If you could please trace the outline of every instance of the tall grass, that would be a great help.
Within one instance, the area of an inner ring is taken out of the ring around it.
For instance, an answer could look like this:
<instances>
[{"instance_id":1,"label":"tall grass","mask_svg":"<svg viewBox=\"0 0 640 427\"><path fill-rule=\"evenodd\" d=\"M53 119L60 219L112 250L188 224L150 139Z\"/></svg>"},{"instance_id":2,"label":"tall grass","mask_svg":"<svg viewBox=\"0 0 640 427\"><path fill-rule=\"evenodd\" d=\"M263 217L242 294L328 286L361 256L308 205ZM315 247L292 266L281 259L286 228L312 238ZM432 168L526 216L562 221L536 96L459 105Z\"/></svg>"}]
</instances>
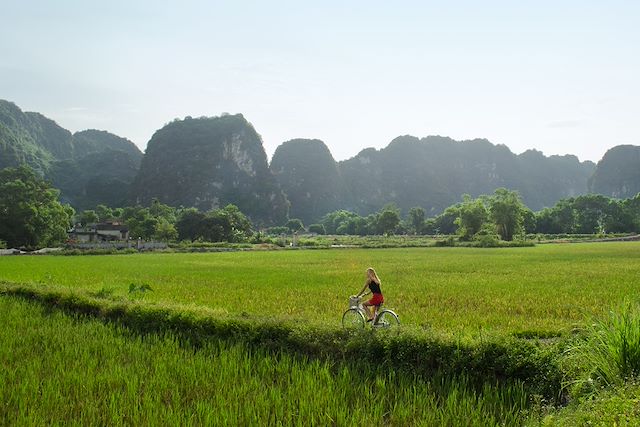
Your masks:
<instances>
[{"instance_id":1,"label":"tall grass","mask_svg":"<svg viewBox=\"0 0 640 427\"><path fill-rule=\"evenodd\" d=\"M471 387L465 378L437 376L428 382L368 363L340 364L282 353L275 353L220 341L208 341L205 345L195 347L169 333L139 335L126 328L56 311L49 311L34 303L2 295L0 299L0 385L0 425L7 425L394 425L516 425L522 422L522 411L528 400L521 386L515 385L505 388L486 385L480 390Z\"/></svg>"},{"instance_id":2,"label":"tall grass","mask_svg":"<svg viewBox=\"0 0 640 427\"><path fill-rule=\"evenodd\" d=\"M603 390L591 398L579 399L574 400L566 407L548 410L539 417L532 417L528 420L530 425L554 427L595 426L636 426L640 425L640 385L633 381L622 386Z\"/></svg>"},{"instance_id":3,"label":"tall grass","mask_svg":"<svg viewBox=\"0 0 640 427\"><path fill-rule=\"evenodd\" d=\"M618 305L605 316L591 321L567 347L565 358L568 384L572 399L569 405L561 409L547 408L537 419L538 425L551 426L598 425L607 426L640 426L640 343L640 303L627 301Z\"/></svg>"},{"instance_id":4,"label":"tall grass","mask_svg":"<svg viewBox=\"0 0 640 427\"><path fill-rule=\"evenodd\" d=\"M592 392L602 387L621 386L628 380L637 378L640 374L640 303L628 301L616 309L612 310L606 318L596 320L585 329L583 337L578 341L568 348L568 353L580 372L577 382L578 389L584 392Z\"/></svg>"}]
</instances>

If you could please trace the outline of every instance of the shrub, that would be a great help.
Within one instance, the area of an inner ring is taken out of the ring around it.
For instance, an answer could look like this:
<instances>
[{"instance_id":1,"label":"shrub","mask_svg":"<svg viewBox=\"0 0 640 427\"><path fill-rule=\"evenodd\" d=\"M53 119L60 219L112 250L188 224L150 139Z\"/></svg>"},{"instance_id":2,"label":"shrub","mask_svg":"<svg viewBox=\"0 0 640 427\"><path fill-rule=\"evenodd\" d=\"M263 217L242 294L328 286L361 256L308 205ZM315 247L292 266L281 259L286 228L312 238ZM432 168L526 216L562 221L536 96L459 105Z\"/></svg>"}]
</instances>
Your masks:
<instances>
[{"instance_id":1,"label":"shrub","mask_svg":"<svg viewBox=\"0 0 640 427\"><path fill-rule=\"evenodd\" d=\"M435 246L438 247L452 247L456 245L456 242L454 236L450 236L442 240L438 240L435 242Z\"/></svg>"},{"instance_id":2,"label":"shrub","mask_svg":"<svg viewBox=\"0 0 640 427\"><path fill-rule=\"evenodd\" d=\"M278 226L276 227L271 227L266 230L266 233L272 236L277 236L283 234L288 234L289 232L289 228L284 226Z\"/></svg>"},{"instance_id":3,"label":"shrub","mask_svg":"<svg viewBox=\"0 0 640 427\"><path fill-rule=\"evenodd\" d=\"M296 218L291 218L285 225L285 227L289 230L287 231L291 233L296 232L303 230L304 230L304 226L301 220Z\"/></svg>"},{"instance_id":4,"label":"shrub","mask_svg":"<svg viewBox=\"0 0 640 427\"><path fill-rule=\"evenodd\" d=\"M315 247L319 246L319 244L316 240L312 239L306 239L302 238L298 240L298 246L307 247Z\"/></svg>"},{"instance_id":5,"label":"shrub","mask_svg":"<svg viewBox=\"0 0 640 427\"><path fill-rule=\"evenodd\" d=\"M321 235L327 234L325 228L323 224L312 224L310 225L309 226L309 232L311 233L315 233Z\"/></svg>"},{"instance_id":6,"label":"shrub","mask_svg":"<svg viewBox=\"0 0 640 427\"><path fill-rule=\"evenodd\" d=\"M494 224L484 224L478 233L474 234L473 240L481 247L498 247L500 243L500 236L496 233Z\"/></svg>"},{"instance_id":7,"label":"shrub","mask_svg":"<svg viewBox=\"0 0 640 427\"><path fill-rule=\"evenodd\" d=\"M125 254L129 254L138 253L138 250L134 248L127 248L119 249L115 248L93 249L68 248L61 251L51 252L52 255L70 256L85 255L106 255Z\"/></svg>"}]
</instances>

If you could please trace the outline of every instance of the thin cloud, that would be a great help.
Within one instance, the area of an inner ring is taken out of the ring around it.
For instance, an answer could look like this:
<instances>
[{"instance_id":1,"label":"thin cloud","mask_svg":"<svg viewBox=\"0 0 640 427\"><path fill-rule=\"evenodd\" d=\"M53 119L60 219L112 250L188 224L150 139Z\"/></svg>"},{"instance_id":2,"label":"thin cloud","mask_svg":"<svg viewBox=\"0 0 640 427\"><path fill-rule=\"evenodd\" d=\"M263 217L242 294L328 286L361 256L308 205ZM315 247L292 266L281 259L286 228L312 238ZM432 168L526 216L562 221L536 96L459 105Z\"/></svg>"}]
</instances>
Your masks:
<instances>
[{"instance_id":1,"label":"thin cloud","mask_svg":"<svg viewBox=\"0 0 640 427\"><path fill-rule=\"evenodd\" d=\"M560 121L556 121L550 122L547 126L547 127L552 128L576 128L581 127L586 123L585 120L564 120Z\"/></svg>"},{"instance_id":2,"label":"thin cloud","mask_svg":"<svg viewBox=\"0 0 640 427\"><path fill-rule=\"evenodd\" d=\"M88 108L84 107L69 107L64 109L65 112L83 112L88 110Z\"/></svg>"}]
</instances>

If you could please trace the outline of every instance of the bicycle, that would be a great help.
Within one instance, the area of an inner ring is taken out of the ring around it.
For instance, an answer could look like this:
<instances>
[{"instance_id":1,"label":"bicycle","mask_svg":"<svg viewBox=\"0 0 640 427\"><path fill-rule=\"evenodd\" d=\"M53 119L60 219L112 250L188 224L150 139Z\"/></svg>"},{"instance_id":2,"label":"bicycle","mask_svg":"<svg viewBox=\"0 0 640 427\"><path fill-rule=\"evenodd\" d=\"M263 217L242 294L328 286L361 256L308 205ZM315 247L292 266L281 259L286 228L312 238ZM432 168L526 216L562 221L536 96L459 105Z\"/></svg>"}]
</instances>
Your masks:
<instances>
[{"instance_id":1,"label":"bicycle","mask_svg":"<svg viewBox=\"0 0 640 427\"><path fill-rule=\"evenodd\" d=\"M357 330L358 329L363 329L366 325L368 316L361 301L360 297L353 295L349 299L349 308L343 313L342 320L342 324L344 328ZM399 316L393 310L387 309L380 309L381 305L375 308L374 318L371 322L372 328L395 328L400 326Z\"/></svg>"}]
</instances>

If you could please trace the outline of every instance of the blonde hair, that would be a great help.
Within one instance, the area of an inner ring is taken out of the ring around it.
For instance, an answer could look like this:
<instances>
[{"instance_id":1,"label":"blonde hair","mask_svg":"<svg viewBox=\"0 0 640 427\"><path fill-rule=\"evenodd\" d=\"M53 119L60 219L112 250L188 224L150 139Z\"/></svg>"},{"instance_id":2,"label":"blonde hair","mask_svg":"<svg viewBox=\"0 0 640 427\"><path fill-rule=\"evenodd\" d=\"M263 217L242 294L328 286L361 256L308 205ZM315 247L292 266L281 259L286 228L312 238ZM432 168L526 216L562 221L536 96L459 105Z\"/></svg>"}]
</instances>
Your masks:
<instances>
[{"instance_id":1,"label":"blonde hair","mask_svg":"<svg viewBox=\"0 0 640 427\"><path fill-rule=\"evenodd\" d=\"M376 283L381 284L381 282L375 271L372 267L368 267L366 271L368 275L368 279L370 279L372 276L374 280Z\"/></svg>"}]
</instances>

